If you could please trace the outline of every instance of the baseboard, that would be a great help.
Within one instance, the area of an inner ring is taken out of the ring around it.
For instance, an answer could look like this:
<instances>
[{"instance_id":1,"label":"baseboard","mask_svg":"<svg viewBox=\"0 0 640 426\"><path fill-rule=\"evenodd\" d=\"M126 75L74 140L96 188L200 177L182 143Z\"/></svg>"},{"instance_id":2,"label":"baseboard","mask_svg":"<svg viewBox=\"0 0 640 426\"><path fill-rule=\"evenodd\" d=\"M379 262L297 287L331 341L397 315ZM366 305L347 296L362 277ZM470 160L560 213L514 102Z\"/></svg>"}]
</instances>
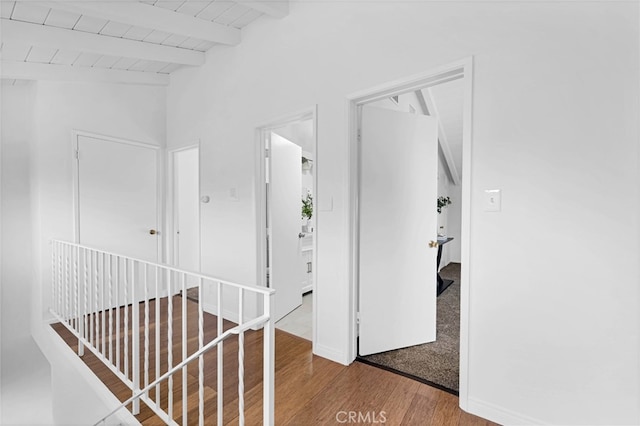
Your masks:
<instances>
[{"instance_id":1,"label":"baseboard","mask_svg":"<svg viewBox=\"0 0 640 426\"><path fill-rule=\"evenodd\" d=\"M330 360L344 365L348 365L351 363L346 359L346 355L344 352L333 349L323 345L314 344L313 349L313 354Z\"/></svg>"},{"instance_id":2,"label":"baseboard","mask_svg":"<svg viewBox=\"0 0 640 426\"><path fill-rule=\"evenodd\" d=\"M466 411L472 414L492 421L499 424L507 426L524 425L548 425L548 423L542 421L528 416L523 415L499 406L469 397L467 400L467 407Z\"/></svg>"}]
</instances>

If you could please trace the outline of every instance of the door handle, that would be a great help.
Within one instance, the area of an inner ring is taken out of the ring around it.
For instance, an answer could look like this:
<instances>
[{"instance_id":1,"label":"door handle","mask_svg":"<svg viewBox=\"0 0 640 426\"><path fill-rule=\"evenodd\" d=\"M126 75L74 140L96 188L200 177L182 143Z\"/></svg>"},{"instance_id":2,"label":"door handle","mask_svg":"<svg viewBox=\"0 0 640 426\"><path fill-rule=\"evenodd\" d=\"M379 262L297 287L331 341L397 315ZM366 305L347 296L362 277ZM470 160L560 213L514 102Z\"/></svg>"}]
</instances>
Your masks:
<instances>
[{"instance_id":1,"label":"door handle","mask_svg":"<svg viewBox=\"0 0 640 426\"><path fill-rule=\"evenodd\" d=\"M159 233L155 230L155 229L151 229L149 232L150 235L155 235Z\"/></svg>"},{"instance_id":2,"label":"door handle","mask_svg":"<svg viewBox=\"0 0 640 426\"><path fill-rule=\"evenodd\" d=\"M440 244L436 241L431 240L429 243L429 247L432 248L437 248L439 245Z\"/></svg>"}]
</instances>

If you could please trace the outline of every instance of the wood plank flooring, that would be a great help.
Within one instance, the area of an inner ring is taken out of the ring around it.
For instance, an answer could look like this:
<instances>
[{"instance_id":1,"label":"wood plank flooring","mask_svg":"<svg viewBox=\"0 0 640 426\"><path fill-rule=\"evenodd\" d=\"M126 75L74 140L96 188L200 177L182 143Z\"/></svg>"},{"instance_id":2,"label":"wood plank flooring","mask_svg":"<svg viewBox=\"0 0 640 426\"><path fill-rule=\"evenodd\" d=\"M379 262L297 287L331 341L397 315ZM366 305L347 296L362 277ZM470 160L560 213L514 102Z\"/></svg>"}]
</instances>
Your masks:
<instances>
[{"instance_id":1,"label":"wood plank flooring","mask_svg":"<svg viewBox=\"0 0 640 426\"><path fill-rule=\"evenodd\" d=\"M347 367L311 354L311 342L276 329L275 425L377 424L400 425L462 425L477 426L495 424L459 410L457 397L429 386L378 368L356 362ZM260 425L262 418L262 331L253 331L245 333L245 419L247 425ZM238 424L237 373L237 337L224 344L224 423ZM176 375L173 381L173 412L179 424L197 424L198 416L197 396L198 366L196 361L188 367L187 382L189 409L186 422L182 422L182 374ZM217 377L216 370L217 354L215 349L205 355L205 424L215 424L217 413ZM122 402L130 396L130 391L118 377L106 368L98 358L87 350L82 359ZM175 296L172 304L174 313L172 351L174 366L181 359L182 347L181 339L182 297ZM161 314L160 373L167 370L168 341L167 298L161 298L158 304ZM197 349L197 304L188 299L186 316L190 331L188 337L188 355ZM150 319L150 380L155 379L155 300L149 305ZM160 425L165 424L143 403L137 419L144 425ZM71 349L77 350L77 339L60 323L51 325ZM205 343L215 337L217 317L205 313ZM169 406L168 387L166 381L160 387L159 403L165 410ZM120 324L113 324L121 330L120 358L124 362L124 331L123 326L124 308L120 308ZM140 322L144 323L144 305L140 304ZM140 336L140 347L144 349L144 336ZM224 329L235 325L225 321ZM152 391L149 396L155 400L156 394ZM131 322L131 306L127 312ZM114 337L111 346L115 348ZM105 345L108 352L109 341Z\"/></svg>"}]
</instances>

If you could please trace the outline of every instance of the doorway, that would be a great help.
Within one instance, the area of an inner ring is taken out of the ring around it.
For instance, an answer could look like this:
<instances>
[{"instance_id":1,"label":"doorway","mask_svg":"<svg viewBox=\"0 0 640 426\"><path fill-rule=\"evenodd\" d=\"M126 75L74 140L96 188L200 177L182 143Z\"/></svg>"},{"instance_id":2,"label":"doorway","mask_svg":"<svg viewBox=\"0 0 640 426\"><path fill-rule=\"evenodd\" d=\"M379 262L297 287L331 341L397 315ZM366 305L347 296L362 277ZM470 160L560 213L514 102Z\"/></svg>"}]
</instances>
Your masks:
<instances>
[{"instance_id":1,"label":"doorway","mask_svg":"<svg viewBox=\"0 0 640 426\"><path fill-rule=\"evenodd\" d=\"M183 269L200 273L201 266L200 245L200 189L199 166L199 145L195 144L186 147L168 151L169 179L169 227L171 236L168 241L171 264Z\"/></svg>"},{"instance_id":2,"label":"doorway","mask_svg":"<svg viewBox=\"0 0 640 426\"><path fill-rule=\"evenodd\" d=\"M309 340L314 341L314 302L317 223L313 210L316 184L316 107L273 121L258 128L259 145L257 194L258 218L258 283L276 289L274 318L277 328Z\"/></svg>"},{"instance_id":3,"label":"doorway","mask_svg":"<svg viewBox=\"0 0 640 426\"><path fill-rule=\"evenodd\" d=\"M372 339L368 328L387 327L387 335L392 336L380 346L377 341L374 349L383 351L419 343L420 339L427 342L430 337L428 331L435 331L437 282L436 264L439 245L447 239L437 235L448 225L441 224L436 212L436 200L441 194L438 189L436 173L431 173L433 181L424 181L425 189L417 188L411 180L400 181L398 175L407 175L405 167L418 172L421 167L438 171L433 158L420 152L419 156L423 163L415 162L410 153L403 156L393 152L407 148L406 135L376 142L372 135L386 130L382 128L366 134L372 122L370 110L383 101L399 102L402 96L419 93L449 82L461 80L463 88L462 162L458 206L461 212L460 249L461 270L460 281L459 393L461 404L466 403L468 289L470 177L469 173L471 101L471 59L466 59L423 74L349 96L350 149L351 229L351 272L352 276L351 297L352 326L351 331L351 353L353 358L363 353L362 348L372 354L369 340L363 346L363 339ZM410 218L411 224L400 229L406 240L394 241L395 236L374 235L373 230L389 224L384 220L399 220L384 214L383 200L401 198L393 203L396 210L406 210L408 218L415 207L401 200L411 197L402 192L407 188L413 188L412 197L429 197L422 219ZM419 282L416 262L427 265L421 285L403 287L395 294L388 288L398 284L392 280L397 276L405 283L404 268L414 271L413 279ZM371 250L379 250L377 264L395 265L396 269L378 284L372 284L373 277L383 274L372 269ZM419 99L418 107L406 108L406 116L428 109L425 99ZM392 253L383 249L391 242L401 244ZM380 162L380 158L394 162L385 172L386 165ZM409 335L410 339L396 342L398 334ZM416 298L429 306L413 306ZM424 309L429 311L431 321L425 322ZM439 141L438 156L444 156L442 145ZM419 256L412 256L416 250L422 250ZM370 155L372 150L380 150L377 155ZM412 257L416 259L413 264L406 264ZM424 297L425 286L430 294ZM372 201L378 195L381 201ZM371 287L378 289L371 294ZM425 223L427 230L420 228ZM391 314L384 317L381 312ZM402 310L403 305L411 308Z\"/></svg>"}]
</instances>

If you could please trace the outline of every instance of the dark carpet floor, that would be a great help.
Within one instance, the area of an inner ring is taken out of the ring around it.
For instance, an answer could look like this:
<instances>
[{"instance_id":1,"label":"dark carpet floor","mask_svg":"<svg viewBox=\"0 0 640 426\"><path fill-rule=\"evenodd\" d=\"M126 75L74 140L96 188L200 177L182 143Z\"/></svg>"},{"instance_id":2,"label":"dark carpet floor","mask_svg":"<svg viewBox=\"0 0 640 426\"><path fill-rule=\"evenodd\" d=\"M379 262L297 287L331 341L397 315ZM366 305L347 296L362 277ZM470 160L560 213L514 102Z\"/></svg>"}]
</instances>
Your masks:
<instances>
[{"instance_id":1,"label":"dark carpet floor","mask_svg":"<svg viewBox=\"0 0 640 426\"><path fill-rule=\"evenodd\" d=\"M459 389L460 291L460 263L450 263L439 272L442 278L455 280L437 299L437 338L435 342L371 355L358 358L363 362L379 366L436 386L457 394Z\"/></svg>"}]
</instances>

